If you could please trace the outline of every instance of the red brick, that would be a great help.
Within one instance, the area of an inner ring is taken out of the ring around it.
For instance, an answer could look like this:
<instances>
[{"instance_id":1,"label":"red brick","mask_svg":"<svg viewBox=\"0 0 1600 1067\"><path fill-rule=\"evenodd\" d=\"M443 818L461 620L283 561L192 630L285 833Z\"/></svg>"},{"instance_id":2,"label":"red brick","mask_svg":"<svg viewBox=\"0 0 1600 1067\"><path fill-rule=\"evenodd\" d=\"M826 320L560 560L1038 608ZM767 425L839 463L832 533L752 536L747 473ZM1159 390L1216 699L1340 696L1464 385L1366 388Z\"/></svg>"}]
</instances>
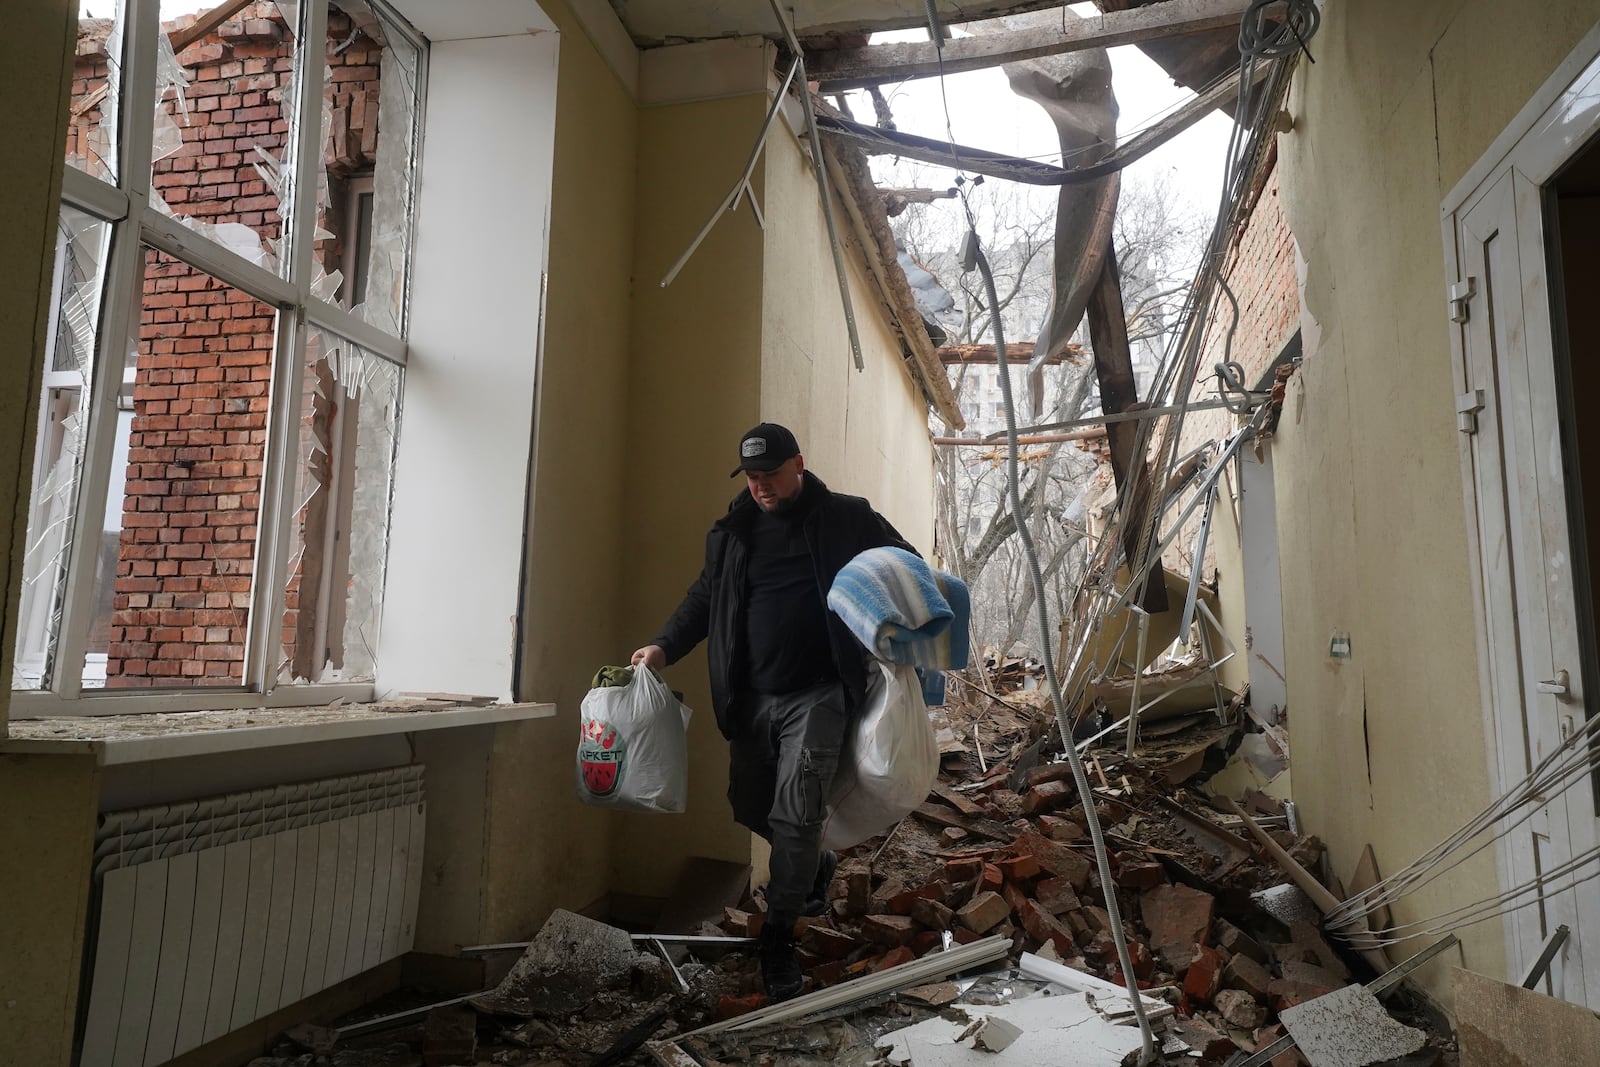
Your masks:
<instances>
[{"instance_id":1,"label":"red brick","mask_svg":"<svg viewBox=\"0 0 1600 1067\"><path fill-rule=\"evenodd\" d=\"M970 903L957 911L956 916L961 925L971 931L982 934L991 930L1003 921L1010 912L1008 905L1000 895L992 891L980 892Z\"/></svg>"},{"instance_id":2,"label":"red brick","mask_svg":"<svg viewBox=\"0 0 1600 1067\"><path fill-rule=\"evenodd\" d=\"M1201 946L1185 975L1183 986L1184 994L1193 1001L1204 1003L1210 1003L1220 987L1222 964L1221 957L1215 950L1205 946Z\"/></svg>"},{"instance_id":3,"label":"red brick","mask_svg":"<svg viewBox=\"0 0 1600 1067\"><path fill-rule=\"evenodd\" d=\"M1025 853L1013 857L999 860L996 864L1007 881L1020 881L1036 877L1040 872L1040 868L1037 862L1031 854Z\"/></svg>"},{"instance_id":4,"label":"red brick","mask_svg":"<svg viewBox=\"0 0 1600 1067\"><path fill-rule=\"evenodd\" d=\"M1210 894L1182 885L1163 885L1147 891L1140 897L1141 915L1150 934L1150 942L1157 945L1192 942L1207 944L1210 939L1210 928L1215 901Z\"/></svg>"},{"instance_id":5,"label":"red brick","mask_svg":"<svg viewBox=\"0 0 1600 1067\"><path fill-rule=\"evenodd\" d=\"M1080 907L1080 901L1069 882L1063 878L1049 878L1038 881L1033 890L1034 898L1052 914L1059 915Z\"/></svg>"},{"instance_id":6,"label":"red brick","mask_svg":"<svg viewBox=\"0 0 1600 1067\"><path fill-rule=\"evenodd\" d=\"M867 939L886 946L893 947L909 945L915 932L914 920L908 916L896 915L869 915L863 918L861 925L862 936Z\"/></svg>"}]
</instances>

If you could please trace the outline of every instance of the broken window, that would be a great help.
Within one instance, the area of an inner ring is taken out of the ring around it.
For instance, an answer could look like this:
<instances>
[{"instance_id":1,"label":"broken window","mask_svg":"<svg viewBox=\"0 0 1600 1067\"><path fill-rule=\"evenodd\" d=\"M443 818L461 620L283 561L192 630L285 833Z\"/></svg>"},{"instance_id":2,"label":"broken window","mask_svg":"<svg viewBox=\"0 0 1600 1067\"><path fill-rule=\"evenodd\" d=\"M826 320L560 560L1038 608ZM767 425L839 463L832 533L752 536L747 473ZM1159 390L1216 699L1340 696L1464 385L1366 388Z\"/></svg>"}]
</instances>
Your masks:
<instances>
[{"instance_id":1,"label":"broken window","mask_svg":"<svg viewBox=\"0 0 1600 1067\"><path fill-rule=\"evenodd\" d=\"M284 681L368 682L373 679L404 364L403 326L425 42L378 1L342 0L326 5L230 0L206 8L188 0L122 0L97 19L82 0L48 348L44 357L13 688L38 701L111 700L117 690L217 687L228 704Z\"/></svg>"},{"instance_id":2,"label":"broken window","mask_svg":"<svg viewBox=\"0 0 1600 1067\"><path fill-rule=\"evenodd\" d=\"M111 226L81 211L64 206L59 219L52 288L52 309L47 338L28 521L22 569L23 578L12 684L13 689L39 689L44 682L53 636L59 629L64 592L65 552L72 533L77 493L83 470L84 440L99 325L101 297Z\"/></svg>"},{"instance_id":3,"label":"broken window","mask_svg":"<svg viewBox=\"0 0 1600 1067\"><path fill-rule=\"evenodd\" d=\"M390 495L400 409L401 367L353 343L324 331L312 331L305 350L306 367L300 432L297 490L283 624L282 681L371 681L374 676L387 541Z\"/></svg>"}]
</instances>

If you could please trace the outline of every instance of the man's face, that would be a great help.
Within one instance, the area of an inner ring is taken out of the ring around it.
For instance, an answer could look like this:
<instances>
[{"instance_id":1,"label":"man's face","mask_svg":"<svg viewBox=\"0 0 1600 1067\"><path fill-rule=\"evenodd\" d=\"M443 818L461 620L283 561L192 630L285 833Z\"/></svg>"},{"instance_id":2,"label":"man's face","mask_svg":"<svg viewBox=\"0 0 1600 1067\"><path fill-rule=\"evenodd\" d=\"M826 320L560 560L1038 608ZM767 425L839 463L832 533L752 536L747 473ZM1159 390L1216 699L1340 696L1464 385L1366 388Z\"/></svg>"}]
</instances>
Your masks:
<instances>
[{"instance_id":1,"label":"man's face","mask_svg":"<svg viewBox=\"0 0 1600 1067\"><path fill-rule=\"evenodd\" d=\"M799 495L802 487L804 466L803 457L796 455L771 472L747 470L746 475L749 492L763 510L771 512L780 510L793 502Z\"/></svg>"}]
</instances>

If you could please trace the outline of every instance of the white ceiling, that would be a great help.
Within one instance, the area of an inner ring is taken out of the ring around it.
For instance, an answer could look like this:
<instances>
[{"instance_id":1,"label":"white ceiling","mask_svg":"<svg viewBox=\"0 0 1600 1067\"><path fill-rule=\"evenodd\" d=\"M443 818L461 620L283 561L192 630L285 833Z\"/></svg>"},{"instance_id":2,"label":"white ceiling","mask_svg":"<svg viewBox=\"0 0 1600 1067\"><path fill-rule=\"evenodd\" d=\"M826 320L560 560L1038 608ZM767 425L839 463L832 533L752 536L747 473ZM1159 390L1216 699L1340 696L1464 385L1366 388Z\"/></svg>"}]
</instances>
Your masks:
<instances>
[{"instance_id":1,"label":"white ceiling","mask_svg":"<svg viewBox=\"0 0 1600 1067\"><path fill-rule=\"evenodd\" d=\"M768 0L609 0L628 31L641 48L685 40L754 35L777 37L780 33ZM792 9L798 36L803 37L925 26L927 21L925 0L779 0L787 11ZM1058 4L1060 0L964 0L960 3L961 21L1017 10ZM938 0L940 14L955 21L956 5L949 0Z\"/></svg>"}]
</instances>

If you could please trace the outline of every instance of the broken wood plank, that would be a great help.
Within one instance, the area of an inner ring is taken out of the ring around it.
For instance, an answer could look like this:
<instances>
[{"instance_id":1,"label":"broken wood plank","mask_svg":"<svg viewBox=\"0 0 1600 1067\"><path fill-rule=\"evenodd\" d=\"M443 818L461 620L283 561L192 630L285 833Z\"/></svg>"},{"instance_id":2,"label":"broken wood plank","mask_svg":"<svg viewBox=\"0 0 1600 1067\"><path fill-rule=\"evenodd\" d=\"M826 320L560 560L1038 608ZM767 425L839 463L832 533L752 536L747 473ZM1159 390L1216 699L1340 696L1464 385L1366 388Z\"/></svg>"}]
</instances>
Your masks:
<instances>
[{"instance_id":1,"label":"broken wood plank","mask_svg":"<svg viewBox=\"0 0 1600 1067\"><path fill-rule=\"evenodd\" d=\"M1378 884L1380 877L1373 847L1370 843L1365 846L1348 883L1348 891L1351 898L1362 897ZM1391 922L1391 913L1388 905L1383 905L1369 916L1369 925L1374 925L1380 929L1388 927Z\"/></svg>"},{"instance_id":2,"label":"broken wood plank","mask_svg":"<svg viewBox=\"0 0 1600 1067\"><path fill-rule=\"evenodd\" d=\"M962 796L951 787L943 782L936 781L931 791L963 815L983 817L985 808Z\"/></svg>"},{"instance_id":3,"label":"broken wood plank","mask_svg":"<svg viewBox=\"0 0 1600 1067\"><path fill-rule=\"evenodd\" d=\"M229 0L196 17L193 24L170 35L169 42L174 55L181 53L192 44L215 30L222 24L249 4L252 0ZM289 31L294 32L296 28L291 26Z\"/></svg>"},{"instance_id":4,"label":"broken wood plank","mask_svg":"<svg viewBox=\"0 0 1600 1067\"><path fill-rule=\"evenodd\" d=\"M807 62L807 73L827 92L987 68L1021 60L1141 42L1238 26L1249 0L1164 0L1141 8L1065 22L1061 27L990 33L947 41L937 48L931 43L898 43L813 52Z\"/></svg>"},{"instance_id":5,"label":"broken wood plank","mask_svg":"<svg viewBox=\"0 0 1600 1067\"><path fill-rule=\"evenodd\" d=\"M927 821L943 826L956 827L981 836L1008 843L1014 837L1013 833L1004 826L991 820L964 816L936 804L925 803L912 810L914 814Z\"/></svg>"},{"instance_id":6,"label":"broken wood plank","mask_svg":"<svg viewBox=\"0 0 1600 1067\"><path fill-rule=\"evenodd\" d=\"M1268 851L1300 889L1306 894L1321 913L1325 915L1339 907L1341 902L1262 828L1231 797L1223 796L1218 799L1231 813L1239 817L1259 843ZM1332 928L1334 932L1345 938L1376 971L1380 976L1391 970L1391 964L1381 948L1363 925L1348 924L1342 927Z\"/></svg>"},{"instance_id":7,"label":"broken wood plank","mask_svg":"<svg viewBox=\"0 0 1600 1067\"><path fill-rule=\"evenodd\" d=\"M877 212L865 212L862 206L874 203L876 192L866 160L860 152L845 144L822 148L825 170L831 176L836 194L844 206L860 253L887 304L910 357L909 365L922 386L927 400L947 426L956 430L965 429L965 420L945 370L940 364L905 275L898 265L898 252L886 218Z\"/></svg>"},{"instance_id":8,"label":"broken wood plank","mask_svg":"<svg viewBox=\"0 0 1600 1067\"><path fill-rule=\"evenodd\" d=\"M991 343L961 343L943 345L935 350L944 365L995 365L997 361L997 346ZM1007 342L1006 348L1008 362L1018 364L1031 361L1034 349L1034 341ZM1051 365L1081 362L1085 357L1082 346L1077 344L1071 344L1059 355L1047 358L1044 364Z\"/></svg>"}]
</instances>

